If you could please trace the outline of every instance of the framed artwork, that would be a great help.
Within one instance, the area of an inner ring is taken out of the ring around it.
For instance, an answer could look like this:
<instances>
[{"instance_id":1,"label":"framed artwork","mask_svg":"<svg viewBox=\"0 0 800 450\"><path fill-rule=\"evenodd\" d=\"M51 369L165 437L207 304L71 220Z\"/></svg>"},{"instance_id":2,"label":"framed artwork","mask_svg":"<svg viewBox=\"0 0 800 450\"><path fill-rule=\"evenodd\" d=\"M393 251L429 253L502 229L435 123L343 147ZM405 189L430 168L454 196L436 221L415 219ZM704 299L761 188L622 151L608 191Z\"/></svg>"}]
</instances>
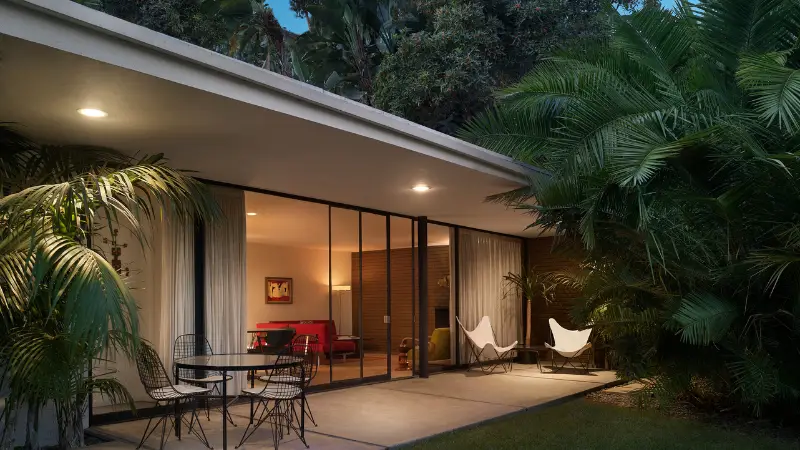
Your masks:
<instances>
[{"instance_id":1,"label":"framed artwork","mask_svg":"<svg viewBox=\"0 0 800 450\"><path fill-rule=\"evenodd\" d=\"M291 278L277 277L266 277L266 295L265 304L291 304L293 301L293 291L292 280Z\"/></svg>"}]
</instances>

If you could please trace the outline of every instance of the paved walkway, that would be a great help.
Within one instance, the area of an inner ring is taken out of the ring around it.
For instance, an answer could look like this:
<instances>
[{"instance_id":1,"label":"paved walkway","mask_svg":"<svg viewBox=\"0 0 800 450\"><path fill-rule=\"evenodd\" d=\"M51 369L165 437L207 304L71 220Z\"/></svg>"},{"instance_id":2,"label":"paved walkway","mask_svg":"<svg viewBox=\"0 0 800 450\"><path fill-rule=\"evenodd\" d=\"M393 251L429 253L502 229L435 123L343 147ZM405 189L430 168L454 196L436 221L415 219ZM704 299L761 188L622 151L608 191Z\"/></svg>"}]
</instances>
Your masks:
<instances>
[{"instance_id":1,"label":"paved walkway","mask_svg":"<svg viewBox=\"0 0 800 450\"><path fill-rule=\"evenodd\" d=\"M540 373L536 366L515 365L513 371L507 374L484 375L478 371L441 373L426 379L408 379L309 395L309 403L319 426L314 428L309 422L305 437L313 450L344 449L378 449L392 447L509 414L538 407L554 401L599 388L615 381L614 373L609 371L592 371L589 375L570 372L556 374ZM139 441L147 420L97 427L101 431L121 441L90 447L96 450L129 450ZM231 408L239 428L228 427L229 448L233 448L240 437L249 412L249 405L241 405ZM218 413L208 422L204 421L203 426L214 448L221 449L221 417ZM261 427L242 449L271 448L271 432L265 427ZM194 437L188 437L179 442L173 436L165 448L172 449L200 449L205 448ZM280 445L280 449L292 450L305 448L299 440L286 438ZM151 437L145 447L157 448L159 443L157 437Z\"/></svg>"}]
</instances>

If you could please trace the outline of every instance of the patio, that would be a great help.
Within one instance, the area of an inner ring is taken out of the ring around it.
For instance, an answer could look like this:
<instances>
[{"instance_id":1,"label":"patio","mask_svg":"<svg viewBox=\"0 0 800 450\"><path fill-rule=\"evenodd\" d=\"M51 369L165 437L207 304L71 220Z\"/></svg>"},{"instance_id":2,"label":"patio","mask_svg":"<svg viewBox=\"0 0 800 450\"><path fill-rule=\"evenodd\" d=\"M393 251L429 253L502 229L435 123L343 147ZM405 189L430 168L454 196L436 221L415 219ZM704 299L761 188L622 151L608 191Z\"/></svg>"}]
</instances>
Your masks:
<instances>
[{"instance_id":1,"label":"patio","mask_svg":"<svg viewBox=\"0 0 800 450\"><path fill-rule=\"evenodd\" d=\"M476 371L466 372L462 371L437 374L427 379L410 379L313 394L308 397L319 427L308 426L306 433L307 440L312 449L372 449L392 447L510 414L535 408L608 385L616 380L613 371L592 370L589 375L566 370L560 373L539 372L536 366L516 365L511 373L484 375ZM99 450L133 449L140 438L146 421L138 421L102 426L93 429L119 441L90 447ZM210 442L217 449L221 448L221 418L218 414L202 423ZM247 404L230 408L240 428L229 428L229 436L237 442L250 410ZM260 429L243 448L271 448L271 432L267 429ZM172 437L166 447L170 449L203 449L202 443L191 437L179 442ZM303 449L302 443L297 438L288 438L281 442L281 449ZM151 437L144 447L151 448L159 443L157 437Z\"/></svg>"}]
</instances>

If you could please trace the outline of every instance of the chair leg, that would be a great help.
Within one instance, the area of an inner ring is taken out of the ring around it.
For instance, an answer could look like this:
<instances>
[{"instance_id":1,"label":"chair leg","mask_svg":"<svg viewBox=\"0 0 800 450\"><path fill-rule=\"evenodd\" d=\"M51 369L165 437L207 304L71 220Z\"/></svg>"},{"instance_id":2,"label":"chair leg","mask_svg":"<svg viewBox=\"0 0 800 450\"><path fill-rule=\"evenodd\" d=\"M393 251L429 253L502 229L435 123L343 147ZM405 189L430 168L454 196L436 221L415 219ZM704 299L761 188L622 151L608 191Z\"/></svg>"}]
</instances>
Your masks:
<instances>
[{"instance_id":1,"label":"chair leg","mask_svg":"<svg viewBox=\"0 0 800 450\"><path fill-rule=\"evenodd\" d=\"M305 407L305 411L306 417L307 417L311 420L312 424L316 427L318 426L315 420L312 412L307 399L306 398Z\"/></svg>"},{"instance_id":2,"label":"chair leg","mask_svg":"<svg viewBox=\"0 0 800 450\"><path fill-rule=\"evenodd\" d=\"M210 444L206 436L202 427L201 422L197 413L197 404L192 408L191 417L188 429L190 433L194 434L204 445L206 448L210 449L214 448ZM199 432L190 425L195 422L199 431ZM186 422L185 418L182 418L183 421Z\"/></svg>"},{"instance_id":3,"label":"chair leg","mask_svg":"<svg viewBox=\"0 0 800 450\"><path fill-rule=\"evenodd\" d=\"M276 405L270 409L267 400L259 399L259 401L255 408L253 416L258 415L260 407L261 413L258 419L253 423L248 424L243 434L239 444L235 447L237 448L241 447L252 434L266 421L272 416L274 416ZM280 430L273 428L273 432L281 431Z\"/></svg>"}]
</instances>

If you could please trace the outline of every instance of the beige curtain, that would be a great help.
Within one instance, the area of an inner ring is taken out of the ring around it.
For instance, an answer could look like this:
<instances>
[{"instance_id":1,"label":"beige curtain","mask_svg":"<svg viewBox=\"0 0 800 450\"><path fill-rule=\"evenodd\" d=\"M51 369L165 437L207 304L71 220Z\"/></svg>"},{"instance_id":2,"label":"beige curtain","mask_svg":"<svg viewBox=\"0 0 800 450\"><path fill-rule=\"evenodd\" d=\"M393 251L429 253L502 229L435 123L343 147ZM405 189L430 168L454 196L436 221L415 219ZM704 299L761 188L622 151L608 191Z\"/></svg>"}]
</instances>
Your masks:
<instances>
[{"instance_id":1,"label":"beige curtain","mask_svg":"<svg viewBox=\"0 0 800 450\"><path fill-rule=\"evenodd\" d=\"M245 254L246 242L246 218L244 192L237 189L214 188L213 193L221 208L222 214L220 219L206 226L205 233L205 321L206 335L215 353L244 353L246 349L246 258ZM228 386L228 392L238 393L245 385L245 372L230 373L234 378Z\"/></svg>"},{"instance_id":2,"label":"beige curtain","mask_svg":"<svg viewBox=\"0 0 800 450\"><path fill-rule=\"evenodd\" d=\"M150 323L159 325L157 329L150 328L148 333L168 372L172 375L173 348L175 340L180 335L195 332L194 308L195 298L194 279L194 224L190 221L184 222L166 219L154 227L154 236L152 242L152 266L151 270L153 291L152 305L149 309Z\"/></svg>"},{"instance_id":3,"label":"beige curtain","mask_svg":"<svg viewBox=\"0 0 800 450\"><path fill-rule=\"evenodd\" d=\"M499 346L506 346L519 339L521 299L503 278L510 273L519 273L522 268L522 239L509 238L492 234L460 229L459 233L459 320L469 330L474 329L484 315L489 316ZM459 343L462 362L466 363L470 344L459 328L460 338ZM498 357L495 352L487 350L483 354L485 358L492 359Z\"/></svg>"}]
</instances>

